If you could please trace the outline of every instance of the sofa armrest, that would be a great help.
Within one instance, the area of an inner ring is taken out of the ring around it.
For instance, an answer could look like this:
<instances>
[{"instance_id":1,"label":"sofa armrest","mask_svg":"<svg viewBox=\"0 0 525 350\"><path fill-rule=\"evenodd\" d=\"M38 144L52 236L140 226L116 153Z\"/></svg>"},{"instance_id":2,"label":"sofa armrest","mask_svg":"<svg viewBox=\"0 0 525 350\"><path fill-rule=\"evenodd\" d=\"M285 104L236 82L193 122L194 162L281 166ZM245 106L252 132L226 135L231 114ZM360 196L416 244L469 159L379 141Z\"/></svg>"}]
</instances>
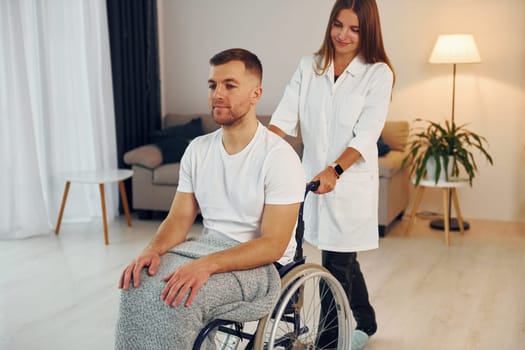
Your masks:
<instances>
[{"instance_id":1,"label":"sofa armrest","mask_svg":"<svg viewBox=\"0 0 525 350\"><path fill-rule=\"evenodd\" d=\"M406 121L386 121L381 135L384 142L390 146L392 150L405 151L408 140L409 134L409 123Z\"/></svg>"},{"instance_id":2,"label":"sofa armrest","mask_svg":"<svg viewBox=\"0 0 525 350\"><path fill-rule=\"evenodd\" d=\"M139 165L150 169L154 169L162 164L162 155L160 150L157 146L150 144L133 149L129 151L124 154L124 162L129 165Z\"/></svg>"}]
</instances>

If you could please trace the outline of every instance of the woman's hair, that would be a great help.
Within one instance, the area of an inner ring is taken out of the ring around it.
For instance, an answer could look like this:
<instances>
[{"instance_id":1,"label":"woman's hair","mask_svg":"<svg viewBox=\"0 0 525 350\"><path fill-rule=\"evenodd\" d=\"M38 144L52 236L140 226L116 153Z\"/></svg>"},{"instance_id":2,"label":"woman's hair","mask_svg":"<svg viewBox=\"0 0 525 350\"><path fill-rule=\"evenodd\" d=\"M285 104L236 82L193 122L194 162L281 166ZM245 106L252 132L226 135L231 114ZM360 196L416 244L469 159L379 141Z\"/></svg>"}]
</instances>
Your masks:
<instances>
[{"instance_id":1,"label":"woman's hair","mask_svg":"<svg viewBox=\"0 0 525 350\"><path fill-rule=\"evenodd\" d=\"M229 62L234 60L243 62L246 70L258 77L259 81L262 81L262 71L263 73L262 65L259 59L256 55L249 51L244 49L238 48L232 48L220 52L214 55L209 61L210 65L215 66L225 64Z\"/></svg>"},{"instance_id":2,"label":"woman's hair","mask_svg":"<svg viewBox=\"0 0 525 350\"><path fill-rule=\"evenodd\" d=\"M325 36L321 48L315 53L321 58L316 63L316 71L319 75L324 74L334 58L335 49L331 37L331 32L332 26L337 16L342 9L350 9L357 15L359 22L359 28L360 46L359 53L367 63L385 62L394 74L393 68L384 48L378 9L375 0L337 0L332 8L326 29Z\"/></svg>"}]
</instances>

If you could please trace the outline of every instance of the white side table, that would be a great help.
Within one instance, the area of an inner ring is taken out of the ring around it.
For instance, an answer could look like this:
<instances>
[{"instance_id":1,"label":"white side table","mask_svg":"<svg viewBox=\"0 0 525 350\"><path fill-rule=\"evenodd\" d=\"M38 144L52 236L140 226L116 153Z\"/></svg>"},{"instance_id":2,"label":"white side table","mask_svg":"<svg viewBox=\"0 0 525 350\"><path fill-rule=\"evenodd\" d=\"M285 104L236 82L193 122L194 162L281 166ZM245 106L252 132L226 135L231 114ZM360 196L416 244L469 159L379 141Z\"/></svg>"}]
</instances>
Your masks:
<instances>
[{"instance_id":1,"label":"white side table","mask_svg":"<svg viewBox=\"0 0 525 350\"><path fill-rule=\"evenodd\" d=\"M466 186L469 182L459 178L457 181L440 181L436 184L434 180L421 180L417 187L417 190L414 204L406 232L407 236L410 233L423 195L424 190L426 187L437 188L441 188L443 194L444 216L445 236L445 240L447 247L449 244L449 233L450 229L449 224L450 220L449 213L449 195L451 194L455 211L458 218L461 235L464 233L464 226L456 190L457 188Z\"/></svg>"},{"instance_id":2,"label":"white side table","mask_svg":"<svg viewBox=\"0 0 525 350\"><path fill-rule=\"evenodd\" d=\"M131 220L126 192L124 185L124 180L129 178L133 175L133 171L126 169L110 169L112 170L92 171L67 172L60 175L66 180L66 184L58 217L55 230L56 235L58 236L69 189L71 183L98 184L100 192L105 245L109 244L105 200L105 193L104 184L109 183L118 182L121 197L127 221L128 226L131 227Z\"/></svg>"}]
</instances>

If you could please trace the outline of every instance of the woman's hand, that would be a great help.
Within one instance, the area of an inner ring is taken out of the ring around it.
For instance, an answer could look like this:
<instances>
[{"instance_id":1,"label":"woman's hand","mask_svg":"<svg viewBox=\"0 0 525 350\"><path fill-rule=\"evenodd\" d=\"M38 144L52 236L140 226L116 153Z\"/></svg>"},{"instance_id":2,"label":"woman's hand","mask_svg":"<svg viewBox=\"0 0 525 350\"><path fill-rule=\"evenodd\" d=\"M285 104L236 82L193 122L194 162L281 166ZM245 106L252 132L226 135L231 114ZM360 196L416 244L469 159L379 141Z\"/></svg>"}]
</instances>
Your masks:
<instances>
[{"instance_id":1,"label":"woman's hand","mask_svg":"<svg viewBox=\"0 0 525 350\"><path fill-rule=\"evenodd\" d=\"M320 184L318 188L314 193L318 194L322 194L330 192L335 188L338 177L336 171L331 167L329 166L315 176L311 181L315 181L319 180Z\"/></svg>"}]
</instances>

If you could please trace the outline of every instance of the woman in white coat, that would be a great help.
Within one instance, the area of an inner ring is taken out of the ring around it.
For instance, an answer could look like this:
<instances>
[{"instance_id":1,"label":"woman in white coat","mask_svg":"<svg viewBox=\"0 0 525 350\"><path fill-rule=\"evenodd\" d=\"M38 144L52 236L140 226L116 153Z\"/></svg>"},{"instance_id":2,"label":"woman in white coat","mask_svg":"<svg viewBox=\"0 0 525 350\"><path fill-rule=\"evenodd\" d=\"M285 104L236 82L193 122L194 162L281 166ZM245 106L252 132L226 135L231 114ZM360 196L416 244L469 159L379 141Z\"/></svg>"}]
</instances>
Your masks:
<instances>
[{"instance_id":1,"label":"woman in white coat","mask_svg":"<svg viewBox=\"0 0 525 350\"><path fill-rule=\"evenodd\" d=\"M374 310L369 301L367 288L355 252L378 248L378 160L376 143L384 125L390 100L394 77L393 70L384 49L376 0L337 0L334 5L330 15L324 40L321 47L314 55L303 57L272 117L269 128L281 136L289 135L296 136L300 128L304 145L303 164L307 177L321 182L316 196L310 196L306 199L304 211L305 225L305 239L322 250L322 263L342 284L346 291L357 325L352 338L353 349L362 349L377 328ZM325 346L335 338L327 332L318 341L320 347Z\"/></svg>"}]
</instances>

